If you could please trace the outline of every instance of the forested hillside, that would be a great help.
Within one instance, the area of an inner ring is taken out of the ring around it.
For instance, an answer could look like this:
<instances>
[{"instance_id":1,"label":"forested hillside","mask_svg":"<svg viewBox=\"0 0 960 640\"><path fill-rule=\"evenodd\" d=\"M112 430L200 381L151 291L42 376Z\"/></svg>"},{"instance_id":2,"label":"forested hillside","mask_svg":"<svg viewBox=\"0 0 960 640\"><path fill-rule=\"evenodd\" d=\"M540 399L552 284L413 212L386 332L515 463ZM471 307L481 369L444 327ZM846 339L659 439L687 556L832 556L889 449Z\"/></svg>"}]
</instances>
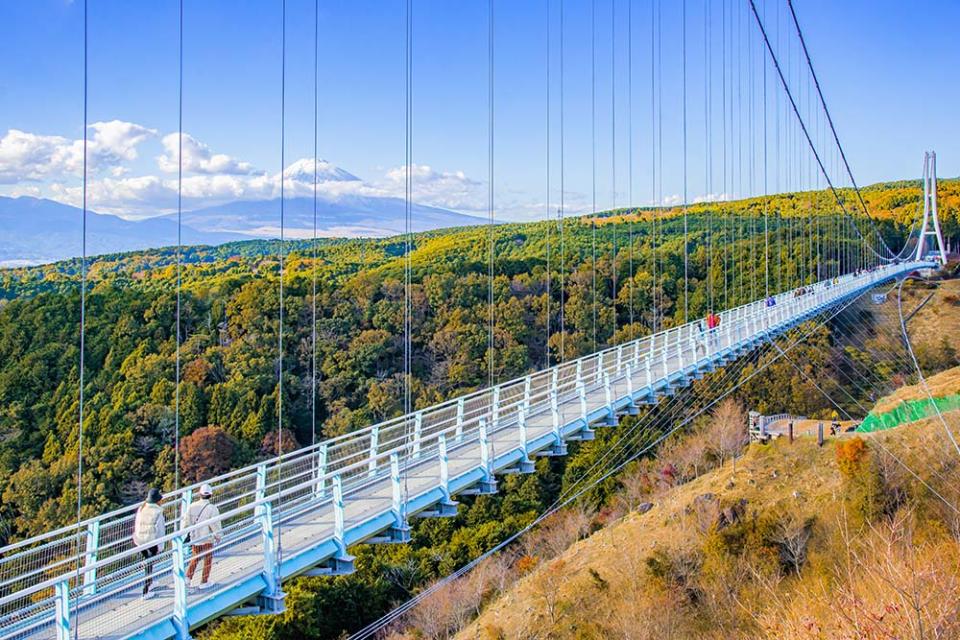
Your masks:
<instances>
[{"instance_id":1,"label":"forested hillside","mask_svg":"<svg viewBox=\"0 0 960 640\"><path fill-rule=\"evenodd\" d=\"M823 277L861 263L853 224L842 222L828 193L807 193L689 207L685 253L682 210L617 211L595 218L450 230L415 234L411 245L412 391L417 408L486 384L489 358L500 380L673 324L730 306ZM381 240L294 241L284 244L283 421L291 448L370 424L401 412L403 383L404 237ZM90 262L87 293L83 503L86 516L140 499L146 486L174 487L176 251L166 249L96 257ZM278 387L279 243L256 241L214 247L187 247L183 251L180 402L181 481L193 481L275 453ZM79 260L43 266L0 271L0 511L3 542L13 541L75 519L78 428ZM536 476L508 480L505 495L471 502L456 520L418 524L414 546L360 554L359 575L305 588L310 607L326 612L323 630L289 631L288 637L327 637L357 625L510 534L556 497L569 470L588 463L594 447L586 447L566 461L540 462ZM824 408L808 384L784 367L746 391L744 401L810 415ZM889 245L899 250L920 196L916 186L894 185L864 190ZM831 385L830 348L839 348L829 329L822 329L803 354ZM957 182L945 182L941 189L946 232L958 237ZM488 350L488 261L493 237L494 350ZM920 356L937 369L953 362L953 351L932 348ZM316 422L312 420L313 313L316 308ZM771 396L779 380L796 392ZM684 253L690 282L684 291Z\"/></svg>"}]
</instances>

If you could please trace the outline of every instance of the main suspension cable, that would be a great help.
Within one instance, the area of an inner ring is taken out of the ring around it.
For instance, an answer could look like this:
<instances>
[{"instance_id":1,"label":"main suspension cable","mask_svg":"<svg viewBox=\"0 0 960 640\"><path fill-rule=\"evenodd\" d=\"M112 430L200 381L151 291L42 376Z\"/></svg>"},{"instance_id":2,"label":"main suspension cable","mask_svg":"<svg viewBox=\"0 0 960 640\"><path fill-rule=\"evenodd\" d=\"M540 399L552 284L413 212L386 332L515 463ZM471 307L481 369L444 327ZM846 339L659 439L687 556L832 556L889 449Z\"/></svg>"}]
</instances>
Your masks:
<instances>
[{"instance_id":1,"label":"main suspension cable","mask_svg":"<svg viewBox=\"0 0 960 640\"><path fill-rule=\"evenodd\" d=\"M826 181L846 220L853 222L853 218L847 209L838 191L828 173L821 157L815 146L804 121L800 114L792 92L782 70L778 59L771 45L765 28L757 10L754 0L748 0L757 25L761 32L764 41L792 110L808 144ZM868 244L857 226L853 223L853 230L857 236L876 257L886 261L887 257L881 255ZM888 247L883 246L892 254Z\"/></svg>"},{"instance_id":2,"label":"main suspension cable","mask_svg":"<svg viewBox=\"0 0 960 640\"><path fill-rule=\"evenodd\" d=\"M876 231L878 231L870 215L860 189L855 179L849 164L843 147L840 141L826 102L807 47L805 38L794 8L792 0L786 0L809 71L818 95L820 103L844 166L866 217ZM894 254L879 232L879 240L890 255Z\"/></svg>"}]
</instances>

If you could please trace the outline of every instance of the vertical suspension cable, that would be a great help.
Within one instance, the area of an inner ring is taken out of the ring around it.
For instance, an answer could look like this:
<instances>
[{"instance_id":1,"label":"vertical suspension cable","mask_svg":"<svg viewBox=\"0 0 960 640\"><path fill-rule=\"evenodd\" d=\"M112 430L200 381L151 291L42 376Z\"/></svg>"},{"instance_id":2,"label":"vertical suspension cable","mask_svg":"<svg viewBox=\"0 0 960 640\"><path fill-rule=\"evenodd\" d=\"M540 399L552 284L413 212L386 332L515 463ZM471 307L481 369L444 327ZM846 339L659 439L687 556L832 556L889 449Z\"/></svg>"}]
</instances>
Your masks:
<instances>
[{"instance_id":1,"label":"vertical suspension cable","mask_svg":"<svg viewBox=\"0 0 960 640\"><path fill-rule=\"evenodd\" d=\"M176 266L175 355L175 418L174 441L174 491L180 488L180 447L181 369L181 314L182 228L183 137L183 0L179 0L178 7L178 173L177 196L177 235Z\"/></svg>"},{"instance_id":2,"label":"vertical suspension cable","mask_svg":"<svg viewBox=\"0 0 960 640\"><path fill-rule=\"evenodd\" d=\"M656 333L658 324L657 313L657 230L658 204L657 200L656 125L656 16L656 6L659 1L651 2L650 40L651 48L651 62L650 71L651 89L650 96L651 106L650 110L651 114L651 198L653 206L651 211L650 234L651 273L652 277L651 306L651 327L652 333Z\"/></svg>"},{"instance_id":3,"label":"vertical suspension cable","mask_svg":"<svg viewBox=\"0 0 960 640\"><path fill-rule=\"evenodd\" d=\"M313 188L313 207L312 266L311 270L312 282L311 327L311 445L316 445L316 435L317 399L318 392L317 381L317 272L318 250L318 227L317 223L318 207L318 113L319 33L319 0L314 0L314 61L313 72L314 88L313 123L313 157L314 161Z\"/></svg>"},{"instance_id":4,"label":"vertical suspension cable","mask_svg":"<svg viewBox=\"0 0 960 640\"><path fill-rule=\"evenodd\" d=\"M550 150L551 124L550 117L551 113L550 104L551 70L551 47L550 36L551 4L550 0L546 0L546 17L545 96L545 210L546 232L546 284L545 317L545 340L544 344L545 368L549 368L551 363L549 342L551 325L552 276L551 272L551 230L552 226L551 197L551 157Z\"/></svg>"},{"instance_id":5,"label":"vertical suspension cable","mask_svg":"<svg viewBox=\"0 0 960 640\"><path fill-rule=\"evenodd\" d=\"M617 311L617 293L618 277L617 264L618 242L617 232L618 226L616 210L616 179L617 175L616 138L616 0L611 0L611 138L612 150L611 154L612 174L612 207L614 215L613 221L612 286L613 324L612 340L616 343L616 334L618 322Z\"/></svg>"},{"instance_id":6,"label":"vertical suspension cable","mask_svg":"<svg viewBox=\"0 0 960 640\"><path fill-rule=\"evenodd\" d=\"M596 216L597 212L596 185L596 54L596 33L595 24L596 4L595 0L591 0L591 20L590 24L591 32L591 151L592 185L591 249L592 295L592 351L597 352L597 288L596 265Z\"/></svg>"},{"instance_id":7,"label":"vertical suspension cable","mask_svg":"<svg viewBox=\"0 0 960 640\"><path fill-rule=\"evenodd\" d=\"M780 101L780 91L775 91L775 113L776 117L775 140L774 146L776 162L775 181L775 190L778 194L782 194L781 171L781 129L782 115ZM775 248L777 259L777 290L781 292L784 290L783 283L782 243L783 229L783 198L780 198L777 210L775 238L776 244ZM780 24L780 5L777 1L776 6L777 37L776 35L778 51L781 45Z\"/></svg>"},{"instance_id":8,"label":"vertical suspension cable","mask_svg":"<svg viewBox=\"0 0 960 640\"><path fill-rule=\"evenodd\" d=\"M657 152L657 200L658 206L657 210L658 216L658 238L660 245L659 249L661 282L666 283L666 275L665 252L663 248L665 233L665 226L662 214L664 202L663 193L663 121L662 117L663 107L662 38L662 0L657 0L656 7L657 36L656 40L657 52L657 132L656 140ZM664 316L664 309L665 293L661 286L660 297L660 315Z\"/></svg>"},{"instance_id":9,"label":"vertical suspension cable","mask_svg":"<svg viewBox=\"0 0 960 640\"><path fill-rule=\"evenodd\" d=\"M628 47L627 72L628 111L627 115L628 121L628 206L631 213L628 222L629 248L628 252L629 268L629 285L628 289L629 299L628 313L630 328L628 339L635 339L634 322L634 225L635 212L633 196L633 184L634 180L633 167L633 92L632 88L633 48L632 8L633 0L628 0L627 4L628 14L627 22L628 26L628 34L627 43Z\"/></svg>"},{"instance_id":10,"label":"vertical suspension cable","mask_svg":"<svg viewBox=\"0 0 960 640\"><path fill-rule=\"evenodd\" d=\"M749 151L748 155L749 163L749 172L748 191L751 198L756 196L755 184L756 172L756 124L755 115L756 97L755 93L756 85L756 77L753 53L752 29L747 26L747 62L749 89L748 94L748 121ZM749 252L751 300L757 300L757 282L759 267L757 263L757 246L759 239L757 232L757 224L756 217L752 212L749 217Z\"/></svg>"},{"instance_id":11,"label":"vertical suspension cable","mask_svg":"<svg viewBox=\"0 0 960 640\"><path fill-rule=\"evenodd\" d=\"M735 147L736 159L735 167L736 177L736 199L743 198L742 127L742 61L741 14L739 10L740 3L736 3L736 48L735 74L736 80L736 87L731 92L731 101L735 103L736 107L731 109L731 133L736 130L736 143ZM733 226L733 241L730 246L731 256L731 266L734 272L734 292L738 303L743 301L744 276L743 269L744 260L737 260L738 252L742 250L743 222L741 213L731 210L731 222ZM734 14L731 12L731 38L734 38L733 25ZM736 124L734 128L733 117L736 113ZM732 144L731 157L735 150ZM731 81L735 75L731 72ZM733 50L730 57L733 58ZM740 279L737 287L737 279Z\"/></svg>"},{"instance_id":12,"label":"vertical suspension cable","mask_svg":"<svg viewBox=\"0 0 960 640\"><path fill-rule=\"evenodd\" d=\"M728 168L727 123L727 5L727 0L723 0L722 4L721 37L721 65L722 103L721 107L722 125L722 153L723 159L722 166L723 200L728 200ZM729 304L729 289L727 263L727 246L730 242L729 237L729 211L725 211L720 221L723 232L724 243L721 250L723 269L723 307L727 308Z\"/></svg>"},{"instance_id":13,"label":"vertical suspension cable","mask_svg":"<svg viewBox=\"0 0 960 640\"><path fill-rule=\"evenodd\" d=\"M412 411L412 303L411 299L413 231L412 221L413 149L413 29L412 0L405 0L405 97L404 118L405 122L404 197L404 298L403 323L404 327L403 374L404 434L404 441L409 446L411 442L410 423L409 416ZM403 501L404 509L409 498L408 473L411 456L408 451L403 457L403 468L401 472L403 480Z\"/></svg>"},{"instance_id":14,"label":"vertical suspension cable","mask_svg":"<svg viewBox=\"0 0 960 640\"><path fill-rule=\"evenodd\" d=\"M83 494L83 431L85 400L84 388L85 378L86 291L87 285L87 217L88 169L87 153L88 149L88 63L89 59L88 16L88 0L84 0L83 23L83 148L82 171L81 276L80 301L80 343L78 384L78 432L76 520L77 524L76 551L76 584L81 585L82 498ZM75 612L74 639L79 638L79 607L77 606L82 590L76 590L76 596L71 611Z\"/></svg>"},{"instance_id":15,"label":"vertical suspension cable","mask_svg":"<svg viewBox=\"0 0 960 640\"><path fill-rule=\"evenodd\" d=\"M559 362L563 362L566 358L565 340L565 239L565 136L564 45L565 41L564 26L564 0L560 0L559 34L560 110L560 201L559 213L560 255L560 346Z\"/></svg>"},{"instance_id":16,"label":"vertical suspension cable","mask_svg":"<svg viewBox=\"0 0 960 640\"><path fill-rule=\"evenodd\" d=\"M814 213L813 173L812 162L812 154L807 153L807 177L806 186L809 214L807 218L808 254L809 261L808 268L808 275L811 284L817 281L815 252ZM810 75L806 74L807 88L806 94L807 100L807 120L810 120L812 111L811 102Z\"/></svg>"},{"instance_id":17,"label":"vertical suspension cable","mask_svg":"<svg viewBox=\"0 0 960 640\"><path fill-rule=\"evenodd\" d=\"M688 218L687 204L688 196L687 171L687 33L686 0L682 0L682 48L682 153L683 159L682 163L683 185L683 249L684 271L684 295L683 322L688 323L689 307L689 273Z\"/></svg>"},{"instance_id":18,"label":"vertical suspension cable","mask_svg":"<svg viewBox=\"0 0 960 640\"><path fill-rule=\"evenodd\" d=\"M488 215L489 219L488 258L488 311L489 315L488 340L488 386L493 388L495 380L495 368L494 359L495 355L494 332L495 315L494 302L494 245L495 241L494 186L494 0L488 0Z\"/></svg>"},{"instance_id":19,"label":"vertical suspension cable","mask_svg":"<svg viewBox=\"0 0 960 640\"><path fill-rule=\"evenodd\" d=\"M712 107L712 58L712 3L706 1L704 7L704 64L705 68L704 83L704 128L706 153L705 154L705 181L709 198L714 201L713 188ZM708 311L714 310L712 265L713 263L712 212L713 206L708 206L705 211L706 239L706 275Z\"/></svg>"},{"instance_id":20,"label":"vertical suspension cable","mask_svg":"<svg viewBox=\"0 0 960 640\"><path fill-rule=\"evenodd\" d=\"M768 112L767 89L767 66L765 58L761 57L762 71L763 122L763 180L764 202L764 269L765 297L770 297L770 270L769 266L770 258L769 251L770 247L769 232L769 192L768 171L769 167L768 160ZM766 3L764 3L764 17L766 14Z\"/></svg>"},{"instance_id":21,"label":"vertical suspension cable","mask_svg":"<svg viewBox=\"0 0 960 640\"><path fill-rule=\"evenodd\" d=\"M281 112L280 141L280 222L279 259L279 313L278 336L278 379L277 402L277 456L283 456L283 381L284 351L283 343L284 333L284 285L283 281L285 273L284 255L285 245L285 118L286 52L286 0L282 0L281 5L282 24L281 29L281 83L280 108ZM283 496L282 487L283 473L281 461L278 465L278 511L276 520L278 533L277 540L277 567L282 566L283 554L282 531L282 518Z\"/></svg>"}]
</instances>

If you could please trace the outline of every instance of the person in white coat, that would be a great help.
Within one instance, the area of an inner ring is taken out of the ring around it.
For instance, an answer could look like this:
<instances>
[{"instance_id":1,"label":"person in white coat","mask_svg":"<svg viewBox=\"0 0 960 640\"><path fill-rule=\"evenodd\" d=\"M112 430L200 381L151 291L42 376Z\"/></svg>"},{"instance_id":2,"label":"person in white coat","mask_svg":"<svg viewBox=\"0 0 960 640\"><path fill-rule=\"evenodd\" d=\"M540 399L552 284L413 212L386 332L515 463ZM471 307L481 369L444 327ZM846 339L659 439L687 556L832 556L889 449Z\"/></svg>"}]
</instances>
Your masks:
<instances>
[{"instance_id":1,"label":"person in white coat","mask_svg":"<svg viewBox=\"0 0 960 640\"><path fill-rule=\"evenodd\" d=\"M214 545L221 540L220 512L211 501L212 489L209 484L203 484L199 491L200 499L191 503L183 517L182 527L185 528L200 524L200 526L188 533L192 551L192 556L186 572L187 583L191 581L196 570L198 563L202 560L201 580L198 589L203 590L209 587L209 578L212 566L212 557Z\"/></svg>"},{"instance_id":2,"label":"person in white coat","mask_svg":"<svg viewBox=\"0 0 960 640\"><path fill-rule=\"evenodd\" d=\"M152 487L148 491L144 502L138 507L134 522L133 541L136 546L143 546L161 538L166 534L166 524L161 504L162 498L160 491ZM143 548L140 552L144 566L144 580L142 588L142 598L152 598L154 593L150 591L152 584L152 571L155 558L161 550L161 546L157 544Z\"/></svg>"}]
</instances>

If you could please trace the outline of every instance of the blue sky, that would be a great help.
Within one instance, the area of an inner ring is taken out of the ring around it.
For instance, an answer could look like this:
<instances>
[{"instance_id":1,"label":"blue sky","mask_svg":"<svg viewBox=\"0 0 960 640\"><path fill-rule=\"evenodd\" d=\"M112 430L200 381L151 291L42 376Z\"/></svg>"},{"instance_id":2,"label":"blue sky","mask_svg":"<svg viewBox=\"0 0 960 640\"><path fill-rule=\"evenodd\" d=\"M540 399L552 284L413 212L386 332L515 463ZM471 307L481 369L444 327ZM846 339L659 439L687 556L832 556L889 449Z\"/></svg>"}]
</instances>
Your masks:
<instances>
[{"instance_id":1,"label":"blue sky","mask_svg":"<svg viewBox=\"0 0 960 640\"><path fill-rule=\"evenodd\" d=\"M960 3L797 0L796 5L820 79L858 182L918 177L924 148L938 149L941 176L960 174L960 159L954 154L960 131L954 108L960 101L960 85L953 80L959 50L950 29L960 22ZM186 154L188 206L275 195L280 167L280 2L186 0L185 17L184 131L192 137ZM174 161L163 141L177 130L177 2L90 0L89 122L109 123L89 132L95 138L90 207L136 218L170 210ZM651 0L595 0L597 208L626 204L632 184L633 204L677 201L683 194L681 1L661 0L661 145L651 144L657 118L651 116ZM0 193L42 195L77 202L76 142L82 135L82 1L1 1L0 76ZM361 179L343 184L333 173L324 193L334 197L345 189L380 195L402 194L403 136L403 3L398 0L320 1L319 157ZM417 201L482 215L486 206L487 154L487 3L461 0L414 0L414 154ZM687 0L687 198L731 197L762 192L761 45L746 2ZM523 2L496 1L495 205L501 218L528 219L545 214L546 28L551 29L551 208L559 203L559 1L534 0ZM591 1L565 0L565 181L570 211L592 209L591 120ZM287 166L313 156L313 0L287 0ZM768 69L768 189L818 185L791 117L788 121L772 70ZM740 101L727 145L734 158L726 161L727 184L723 184L721 84L722 16L727 10L732 32L726 55L740 62ZM784 0L757 3L784 62L791 59L796 81L799 56ZM705 6L712 35L712 181L706 178L704 94ZM628 137L627 62L627 10L633 15L633 138ZM834 178L843 183L815 109L805 112ZM300 195L312 179L312 160L288 169L289 191ZM613 188L611 56L616 59L616 194ZM794 84L803 105L808 100L806 80ZM777 125L782 133L779 161L773 150ZM654 151L663 186L652 183ZM754 86L752 130L747 97ZM632 180L627 168L630 147L634 156Z\"/></svg>"}]
</instances>

